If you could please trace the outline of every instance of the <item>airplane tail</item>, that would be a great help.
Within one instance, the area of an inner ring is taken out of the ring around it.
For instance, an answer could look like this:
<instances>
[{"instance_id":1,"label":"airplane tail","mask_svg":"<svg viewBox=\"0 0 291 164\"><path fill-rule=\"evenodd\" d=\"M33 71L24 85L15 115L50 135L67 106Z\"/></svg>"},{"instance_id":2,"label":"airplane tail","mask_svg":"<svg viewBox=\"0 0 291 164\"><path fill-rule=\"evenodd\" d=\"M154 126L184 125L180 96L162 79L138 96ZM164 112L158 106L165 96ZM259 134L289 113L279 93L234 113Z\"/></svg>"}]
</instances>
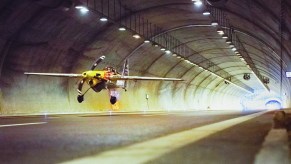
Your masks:
<instances>
[{"instance_id":1,"label":"airplane tail","mask_svg":"<svg viewBox=\"0 0 291 164\"><path fill-rule=\"evenodd\" d=\"M129 76L129 70L128 59L126 59L124 64L122 73L122 77L125 76ZM126 92L127 85L127 81L124 81L123 90L124 88Z\"/></svg>"},{"instance_id":2,"label":"airplane tail","mask_svg":"<svg viewBox=\"0 0 291 164\"><path fill-rule=\"evenodd\" d=\"M123 68L121 75L122 77L127 76L129 76L129 72L128 61L127 58L124 63ZM126 92L127 85L127 81L125 80L118 80L117 83L117 85L124 89Z\"/></svg>"},{"instance_id":3,"label":"airplane tail","mask_svg":"<svg viewBox=\"0 0 291 164\"><path fill-rule=\"evenodd\" d=\"M129 70L128 61L126 58L126 60L123 67L122 76L129 76Z\"/></svg>"}]
</instances>

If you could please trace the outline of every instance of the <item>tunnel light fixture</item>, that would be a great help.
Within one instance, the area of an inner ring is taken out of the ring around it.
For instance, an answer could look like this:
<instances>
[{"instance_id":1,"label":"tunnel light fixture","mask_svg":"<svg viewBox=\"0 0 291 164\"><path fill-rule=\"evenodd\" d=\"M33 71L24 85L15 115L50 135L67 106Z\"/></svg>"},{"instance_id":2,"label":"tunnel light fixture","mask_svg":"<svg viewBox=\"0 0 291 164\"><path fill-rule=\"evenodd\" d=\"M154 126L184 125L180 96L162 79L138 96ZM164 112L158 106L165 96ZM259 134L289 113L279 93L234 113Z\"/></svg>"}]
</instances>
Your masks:
<instances>
[{"instance_id":1,"label":"tunnel light fixture","mask_svg":"<svg viewBox=\"0 0 291 164\"><path fill-rule=\"evenodd\" d=\"M286 77L289 78L291 77L291 72L286 72Z\"/></svg>"},{"instance_id":2,"label":"tunnel light fixture","mask_svg":"<svg viewBox=\"0 0 291 164\"><path fill-rule=\"evenodd\" d=\"M233 42L232 44L231 42L229 45L230 48L233 48L234 46Z\"/></svg>"},{"instance_id":3,"label":"tunnel light fixture","mask_svg":"<svg viewBox=\"0 0 291 164\"><path fill-rule=\"evenodd\" d=\"M218 22L214 21L212 21L211 24L211 26L218 26Z\"/></svg>"},{"instance_id":4,"label":"tunnel light fixture","mask_svg":"<svg viewBox=\"0 0 291 164\"><path fill-rule=\"evenodd\" d=\"M79 1L76 5L75 3L75 8L77 9L88 8L80 2Z\"/></svg>"},{"instance_id":5,"label":"tunnel light fixture","mask_svg":"<svg viewBox=\"0 0 291 164\"><path fill-rule=\"evenodd\" d=\"M166 54L170 54L172 52L169 50L165 50L165 52Z\"/></svg>"},{"instance_id":6,"label":"tunnel light fixture","mask_svg":"<svg viewBox=\"0 0 291 164\"><path fill-rule=\"evenodd\" d=\"M203 13L204 16L207 16L211 14L208 10L205 10Z\"/></svg>"},{"instance_id":7,"label":"tunnel light fixture","mask_svg":"<svg viewBox=\"0 0 291 164\"><path fill-rule=\"evenodd\" d=\"M75 8L79 10L79 11L83 13L87 13L89 10L87 7L80 3L76 5Z\"/></svg>"},{"instance_id":8,"label":"tunnel light fixture","mask_svg":"<svg viewBox=\"0 0 291 164\"><path fill-rule=\"evenodd\" d=\"M89 9L85 7L84 7L80 9L80 12L84 14L90 11L89 10Z\"/></svg>"},{"instance_id":9,"label":"tunnel light fixture","mask_svg":"<svg viewBox=\"0 0 291 164\"><path fill-rule=\"evenodd\" d=\"M147 38L145 41L144 39L144 43L150 43L150 42Z\"/></svg>"},{"instance_id":10,"label":"tunnel light fixture","mask_svg":"<svg viewBox=\"0 0 291 164\"><path fill-rule=\"evenodd\" d=\"M82 5L76 5L75 8L77 9L81 9L85 7Z\"/></svg>"},{"instance_id":11,"label":"tunnel light fixture","mask_svg":"<svg viewBox=\"0 0 291 164\"><path fill-rule=\"evenodd\" d=\"M136 39L139 39L140 37L140 35L139 34L135 34L132 36Z\"/></svg>"},{"instance_id":12,"label":"tunnel light fixture","mask_svg":"<svg viewBox=\"0 0 291 164\"><path fill-rule=\"evenodd\" d=\"M163 47L159 50L163 51L167 50Z\"/></svg>"},{"instance_id":13,"label":"tunnel light fixture","mask_svg":"<svg viewBox=\"0 0 291 164\"><path fill-rule=\"evenodd\" d=\"M227 39L226 42L227 44L231 44L231 40L229 39Z\"/></svg>"},{"instance_id":14,"label":"tunnel light fixture","mask_svg":"<svg viewBox=\"0 0 291 164\"><path fill-rule=\"evenodd\" d=\"M219 35L224 35L224 31L220 28L219 29L218 27L217 32Z\"/></svg>"},{"instance_id":15,"label":"tunnel light fixture","mask_svg":"<svg viewBox=\"0 0 291 164\"><path fill-rule=\"evenodd\" d=\"M224 34L223 30L222 32L218 32L219 35L223 35Z\"/></svg>"},{"instance_id":16,"label":"tunnel light fixture","mask_svg":"<svg viewBox=\"0 0 291 164\"><path fill-rule=\"evenodd\" d=\"M195 0L194 3L195 5L199 7L203 4L201 0ZM194 0L192 0L192 1L193 1Z\"/></svg>"},{"instance_id":17,"label":"tunnel light fixture","mask_svg":"<svg viewBox=\"0 0 291 164\"><path fill-rule=\"evenodd\" d=\"M223 39L227 39L229 37L225 34L223 34L222 37Z\"/></svg>"},{"instance_id":18,"label":"tunnel light fixture","mask_svg":"<svg viewBox=\"0 0 291 164\"><path fill-rule=\"evenodd\" d=\"M173 53L172 56L175 57L178 55L175 53Z\"/></svg>"},{"instance_id":19,"label":"tunnel light fixture","mask_svg":"<svg viewBox=\"0 0 291 164\"><path fill-rule=\"evenodd\" d=\"M177 58L180 59L181 59L181 56L178 55Z\"/></svg>"},{"instance_id":20,"label":"tunnel light fixture","mask_svg":"<svg viewBox=\"0 0 291 164\"><path fill-rule=\"evenodd\" d=\"M230 49L233 51L234 51L238 50L234 47Z\"/></svg>"},{"instance_id":21,"label":"tunnel light fixture","mask_svg":"<svg viewBox=\"0 0 291 164\"><path fill-rule=\"evenodd\" d=\"M120 26L118 30L121 31L126 31L126 28L122 26L121 27Z\"/></svg>"},{"instance_id":22,"label":"tunnel light fixture","mask_svg":"<svg viewBox=\"0 0 291 164\"><path fill-rule=\"evenodd\" d=\"M99 20L102 22L107 22L108 21L107 17L102 16Z\"/></svg>"},{"instance_id":23,"label":"tunnel light fixture","mask_svg":"<svg viewBox=\"0 0 291 164\"><path fill-rule=\"evenodd\" d=\"M158 47L159 46L155 41L152 45L155 47Z\"/></svg>"}]
</instances>

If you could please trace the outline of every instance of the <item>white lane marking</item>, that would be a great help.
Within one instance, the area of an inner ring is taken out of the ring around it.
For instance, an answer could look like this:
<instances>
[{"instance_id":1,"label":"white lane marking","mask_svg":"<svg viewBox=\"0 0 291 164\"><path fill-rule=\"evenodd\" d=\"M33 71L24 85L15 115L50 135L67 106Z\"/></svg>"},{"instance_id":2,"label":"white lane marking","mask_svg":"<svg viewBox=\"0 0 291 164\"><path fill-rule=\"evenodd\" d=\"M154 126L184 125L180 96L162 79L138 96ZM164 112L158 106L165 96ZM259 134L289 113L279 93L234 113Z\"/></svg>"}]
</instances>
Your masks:
<instances>
[{"instance_id":1,"label":"white lane marking","mask_svg":"<svg viewBox=\"0 0 291 164\"><path fill-rule=\"evenodd\" d=\"M144 117L149 117L154 116L156 115L152 115L148 114L146 115L141 115Z\"/></svg>"},{"instance_id":2,"label":"white lane marking","mask_svg":"<svg viewBox=\"0 0 291 164\"><path fill-rule=\"evenodd\" d=\"M48 117L43 117L41 118L48 119L56 119L61 117L53 116L46 116Z\"/></svg>"},{"instance_id":3,"label":"white lane marking","mask_svg":"<svg viewBox=\"0 0 291 164\"><path fill-rule=\"evenodd\" d=\"M236 118L204 126L173 134L143 142L131 145L125 147L107 151L94 155L66 162L64 163L117 163L121 164L134 163L144 163L157 158L165 154L173 151L177 149L198 141L209 136L226 129L259 116L269 111L264 111Z\"/></svg>"},{"instance_id":4,"label":"white lane marking","mask_svg":"<svg viewBox=\"0 0 291 164\"><path fill-rule=\"evenodd\" d=\"M34 123L28 123L18 124L14 124L0 125L0 129L2 127L7 127L20 126L34 125L43 124L48 123L46 122L36 122Z\"/></svg>"},{"instance_id":5,"label":"white lane marking","mask_svg":"<svg viewBox=\"0 0 291 164\"><path fill-rule=\"evenodd\" d=\"M151 116L166 116L170 114L142 114L142 116L146 117Z\"/></svg>"}]
</instances>

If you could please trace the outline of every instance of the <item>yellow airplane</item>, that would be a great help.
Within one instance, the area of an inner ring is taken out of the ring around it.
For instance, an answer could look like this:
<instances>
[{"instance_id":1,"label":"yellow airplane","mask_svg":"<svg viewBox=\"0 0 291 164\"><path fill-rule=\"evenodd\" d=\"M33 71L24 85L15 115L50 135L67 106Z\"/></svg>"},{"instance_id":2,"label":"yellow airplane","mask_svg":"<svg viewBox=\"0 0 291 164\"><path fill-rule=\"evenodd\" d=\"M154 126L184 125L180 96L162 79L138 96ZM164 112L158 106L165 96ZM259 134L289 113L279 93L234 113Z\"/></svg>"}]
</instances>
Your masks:
<instances>
[{"instance_id":1,"label":"yellow airplane","mask_svg":"<svg viewBox=\"0 0 291 164\"><path fill-rule=\"evenodd\" d=\"M77 99L79 103L83 102L84 100L84 96L87 92L88 90L92 88L95 92L99 92L104 89L108 90L109 92L110 98L110 102L112 105L116 103L119 97L119 93L117 91L118 88L122 88L126 91L127 84L127 80L147 80L170 81L183 81L182 79L174 78L149 77L133 76L129 76L128 60L125 60L124 66L123 67L122 74L118 73L115 68L111 67L106 67L102 70L94 70L98 64L102 62L105 58L105 56L100 56L102 57L98 58L92 66L90 70L86 71L81 74L65 73L40 73L28 72L24 72L25 75L36 75L43 76L64 77L77 78L81 78L81 79L78 85L78 90L77 88L78 94ZM91 87L83 93L82 92L82 88L84 83L86 83Z\"/></svg>"}]
</instances>

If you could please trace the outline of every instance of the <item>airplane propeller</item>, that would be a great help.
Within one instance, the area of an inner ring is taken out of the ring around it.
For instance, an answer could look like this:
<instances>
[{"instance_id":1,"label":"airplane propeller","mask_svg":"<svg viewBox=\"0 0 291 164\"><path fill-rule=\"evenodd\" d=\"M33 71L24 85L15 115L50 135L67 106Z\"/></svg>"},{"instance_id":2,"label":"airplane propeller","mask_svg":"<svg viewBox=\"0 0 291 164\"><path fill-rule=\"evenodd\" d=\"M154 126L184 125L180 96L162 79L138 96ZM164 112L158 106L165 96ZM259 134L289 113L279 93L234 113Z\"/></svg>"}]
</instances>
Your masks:
<instances>
[{"instance_id":1,"label":"airplane propeller","mask_svg":"<svg viewBox=\"0 0 291 164\"><path fill-rule=\"evenodd\" d=\"M84 100L84 95L92 88L90 87L83 93L82 94L81 89L84 83L84 80L81 80L78 85L78 94L77 99L79 103L83 102Z\"/></svg>"},{"instance_id":2,"label":"airplane propeller","mask_svg":"<svg viewBox=\"0 0 291 164\"><path fill-rule=\"evenodd\" d=\"M79 81L78 86L78 90L77 88L78 94L77 99L80 104L83 100L84 102L84 94L82 94L82 88L85 81L84 79L83 79Z\"/></svg>"},{"instance_id":3,"label":"airplane propeller","mask_svg":"<svg viewBox=\"0 0 291 164\"><path fill-rule=\"evenodd\" d=\"M92 65L90 70L94 70L98 64L102 62L103 59L104 61L105 57L106 56L102 56L96 60L93 65Z\"/></svg>"},{"instance_id":4,"label":"airplane propeller","mask_svg":"<svg viewBox=\"0 0 291 164\"><path fill-rule=\"evenodd\" d=\"M78 90L77 88L78 94L77 99L79 103L83 102L84 100L84 96L87 92L90 88L86 91L86 92L82 93L82 88L85 81L85 78L83 78L83 79L79 81L78 86ZM90 70L94 70L98 64L100 64L105 58L105 56L102 56L98 58L91 67Z\"/></svg>"}]
</instances>

